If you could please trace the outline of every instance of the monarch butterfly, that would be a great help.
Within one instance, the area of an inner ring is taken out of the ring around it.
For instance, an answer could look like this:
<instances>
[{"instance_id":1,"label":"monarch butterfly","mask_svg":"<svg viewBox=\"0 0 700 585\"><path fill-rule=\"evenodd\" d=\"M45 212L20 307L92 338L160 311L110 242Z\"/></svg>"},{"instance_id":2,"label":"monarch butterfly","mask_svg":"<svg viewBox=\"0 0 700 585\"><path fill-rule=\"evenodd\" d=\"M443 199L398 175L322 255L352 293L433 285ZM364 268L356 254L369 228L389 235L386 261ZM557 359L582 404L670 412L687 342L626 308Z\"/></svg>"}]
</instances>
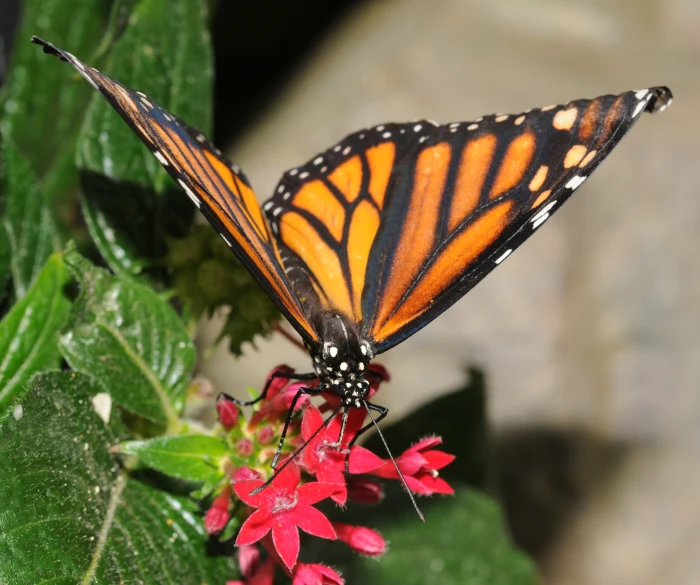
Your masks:
<instances>
[{"instance_id":1,"label":"monarch butterfly","mask_svg":"<svg viewBox=\"0 0 700 585\"><path fill-rule=\"evenodd\" d=\"M518 115L497 114L442 126L428 121L383 124L354 133L302 166L286 171L270 199L261 208L245 175L202 135L140 93L127 88L46 41L32 37L47 52L71 63L112 105L198 207L300 335L312 359L314 373L293 376L297 379L319 381L315 387L299 390L308 393L332 392L346 410L357 408L378 412L377 423L389 410L368 401L370 360L418 331L462 297L541 226L588 177L630 129L644 111L663 111L673 98L667 87L656 87L530 110Z\"/></svg>"}]
</instances>

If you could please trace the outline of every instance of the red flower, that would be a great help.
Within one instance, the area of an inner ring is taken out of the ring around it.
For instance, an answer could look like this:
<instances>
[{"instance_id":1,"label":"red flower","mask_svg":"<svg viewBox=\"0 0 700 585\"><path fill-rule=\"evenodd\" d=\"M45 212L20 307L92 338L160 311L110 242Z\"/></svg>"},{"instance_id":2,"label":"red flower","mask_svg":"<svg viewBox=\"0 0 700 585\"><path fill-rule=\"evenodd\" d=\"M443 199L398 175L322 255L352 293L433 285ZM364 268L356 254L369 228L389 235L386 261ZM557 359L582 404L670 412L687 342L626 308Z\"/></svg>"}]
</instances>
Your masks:
<instances>
[{"instance_id":1,"label":"red flower","mask_svg":"<svg viewBox=\"0 0 700 585\"><path fill-rule=\"evenodd\" d=\"M377 557L381 556L386 552L387 544L383 537L376 531L367 527L361 526L355 526L338 522L332 523L339 540L345 543L353 550L361 554L368 556Z\"/></svg>"},{"instance_id":2,"label":"red flower","mask_svg":"<svg viewBox=\"0 0 700 585\"><path fill-rule=\"evenodd\" d=\"M345 582L339 574L331 568L321 564L299 563L295 568L293 575L293 580L292 585L344 585Z\"/></svg>"},{"instance_id":3,"label":"red flower","mask_svg":"<svg viewBox=\"0 0 700 585\"><path fill-rule=\"evenodd\" d=\"M323 419L319 409L310 404L304 411L301 429L303 439L310 442L301 454L302 466L310 473L315 474L318 480L324 483L337 485L337 492L330 497L338 504L345 505L347 498L347 489L345 477L345 469L348 444L362 426L364 419L364 411L357 409L350 410L341 446L333 447L338 441L342 422L342 414L338 414L328 426L311 439L323 424ZM361 446L353 446L350 470L353 473L367 473L374 470L383 465L383 460Z\"/></svg>"},{"instance_id":4,"label":"red flower","mask_svg":"<svg viewBox=\"0 0 700 585\"><path fill-rule=\"evenodd\" d=\"M261 422L275 422L285 418L291 406L291 403L298 390L302 387L314 386L317 382L297 382L289 384L289 378L274 378L270 384L266 397L261 408L253 414L248 424L248 428L253 429L257 427ZM309 403L311 397L307 395L302 395L295 405L295 411L297 411ZM280 366L272 370L267 380L276 372L294 373L293 369L286 366Z\"/></svg>"},{"instance_id":5,"label":"red flower","mask_svg":"<svg viewBox=\"0 0 700 585\"><path fill-rule=\"evenodd\" d=\"M415 493L423 495L430 495L434 493L445 494L453 494L454 490L449 484L438 476L438 471L453 461L456 456L431 448L442 443L442 439L438 437L430 437L420 441L402 453L395 461L405 478L408 486ZM388 460L379 468L370 473L380 477L394 479L399 478L394 465Z\"/></svg>"},{"instance_id":6,"label":"red flower","mask_svg":"<svg viewBox=\"0 0 700 585\"><path fill-rule=\"evenodd\" d=\"M277 477L272 484L254 496L249 493L263 484L262 480L241 481L235 484L234 489L239 498L246 504L257 509L250 515L241 528L236 541L239 546L256 542L272 531L272 541L276 550L285 564L290 569L296 564L300 546L298 527L310 534L324 538L335 539L336 535L328 519L311 505L328 497L336 490L338 486L316 482L307 483L300 486L300 468L292 461Z\"/></svg>"},{"instance_id":7,"label":"red flower","mask_svg":"<svg viewBox=\"0 0 700 585\"><path fill-rule=\"evenodd\" d=\"M226 525L230 518L229 508L231 492L227 489L218 496L215 497L210 508L207 512L205 518L205 529L210 535L221 531Z\"/></svg>"}]
</instances>

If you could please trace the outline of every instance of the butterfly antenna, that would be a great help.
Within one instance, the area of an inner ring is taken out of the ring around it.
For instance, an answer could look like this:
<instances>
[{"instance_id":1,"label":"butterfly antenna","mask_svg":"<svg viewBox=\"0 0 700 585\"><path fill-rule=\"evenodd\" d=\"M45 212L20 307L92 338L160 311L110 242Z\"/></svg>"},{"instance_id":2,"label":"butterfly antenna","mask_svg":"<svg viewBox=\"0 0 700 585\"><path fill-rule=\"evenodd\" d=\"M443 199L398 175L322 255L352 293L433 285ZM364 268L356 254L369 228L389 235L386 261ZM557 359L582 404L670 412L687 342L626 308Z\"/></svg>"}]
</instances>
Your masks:
<instances>
[{"instance_id":1,"label":"butterfly antenna","mask_svg":"<svg viewBox=\"0 0 700 585\"><path fill-rule=\"evenodd\" d=\"M312 442L321 431L327 427L342 407L342 404L332 412L332 413L301 447L291 454L291 456L286 459L279 468L276 468L272 476L264 483L250 492L250 495L256 495L269 486L284 469L301 454L306 447Z\"/></svg>"},{"instance_id":2,"label":"butterfly antenna","mask_svg":"<svg viewBox=\"0 0 700 585\"><path fill-rule=\"evenodd\" d=\"M425 518L408 486L406 481L395 460L381 431L368 406L366 401L363 401L364 406L371 420L375 427L389 457L396 470L403 485L419 518L423 522L425 522Z\"/></svg>"}]
</instances>

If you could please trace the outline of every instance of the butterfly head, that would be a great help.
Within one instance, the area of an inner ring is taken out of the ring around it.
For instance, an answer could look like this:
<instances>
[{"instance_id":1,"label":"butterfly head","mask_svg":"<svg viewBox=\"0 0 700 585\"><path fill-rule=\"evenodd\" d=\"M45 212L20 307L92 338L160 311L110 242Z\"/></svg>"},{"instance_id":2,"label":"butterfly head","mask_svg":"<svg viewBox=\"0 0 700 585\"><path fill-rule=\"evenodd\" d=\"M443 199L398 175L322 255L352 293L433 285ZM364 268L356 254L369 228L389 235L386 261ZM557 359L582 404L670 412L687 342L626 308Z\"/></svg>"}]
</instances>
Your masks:
<instances>
[{"instance_id":1,"label":"butterfly head","mask_svg":"<svg viewBox=\"0 0 700 585\"><path fill-rule=\"evenodd\" d=\"M340 314L333 314L328 318L323 320L323 327L321 341L316 347L307 346L314 363L314 369L322 384L329 388L332 392L341 398L346 406L360 407L362 402L368 395L370 388L369 384L365 379L370 361L374 356L374 352L370 343L362 338L354 324Z\"/></svg>"}]
</instances>

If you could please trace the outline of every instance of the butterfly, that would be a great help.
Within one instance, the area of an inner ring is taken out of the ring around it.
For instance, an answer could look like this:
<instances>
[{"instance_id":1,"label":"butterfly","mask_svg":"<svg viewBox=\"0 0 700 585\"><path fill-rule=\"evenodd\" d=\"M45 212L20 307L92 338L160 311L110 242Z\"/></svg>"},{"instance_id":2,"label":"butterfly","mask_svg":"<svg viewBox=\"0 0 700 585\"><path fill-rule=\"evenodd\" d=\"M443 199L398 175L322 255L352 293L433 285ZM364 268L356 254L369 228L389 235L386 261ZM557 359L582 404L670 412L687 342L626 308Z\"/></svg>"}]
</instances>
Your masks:
<instances>
[{"instance_id":1,"label":"butterfly","mask_svg":"<svg viewBox=\"0 0 700 585\"><path fill-rule=\"evenodd\" d=\"M296 379L318 381L314 387L300 390L309 393L331 392L347 410L358 407L379 412L378 422L388 410L369 401L369 361L417 332L462 297L514 251L574 193L633 126L643 112L660 112L671 103L672 93L664 86L533 109L517 115L497 114L441 126L425 120L408 123L389 123L355 132L305 164L285 172L272 197L261 207L249 182L238 166L230 163L208 139L153 102L147 95L127 88L46 41L32 37L47 52L71 63L110 103L188 195L262 287L303 340L313 362L313 373L294 375Z\"/></svg>"}]
</instances>

